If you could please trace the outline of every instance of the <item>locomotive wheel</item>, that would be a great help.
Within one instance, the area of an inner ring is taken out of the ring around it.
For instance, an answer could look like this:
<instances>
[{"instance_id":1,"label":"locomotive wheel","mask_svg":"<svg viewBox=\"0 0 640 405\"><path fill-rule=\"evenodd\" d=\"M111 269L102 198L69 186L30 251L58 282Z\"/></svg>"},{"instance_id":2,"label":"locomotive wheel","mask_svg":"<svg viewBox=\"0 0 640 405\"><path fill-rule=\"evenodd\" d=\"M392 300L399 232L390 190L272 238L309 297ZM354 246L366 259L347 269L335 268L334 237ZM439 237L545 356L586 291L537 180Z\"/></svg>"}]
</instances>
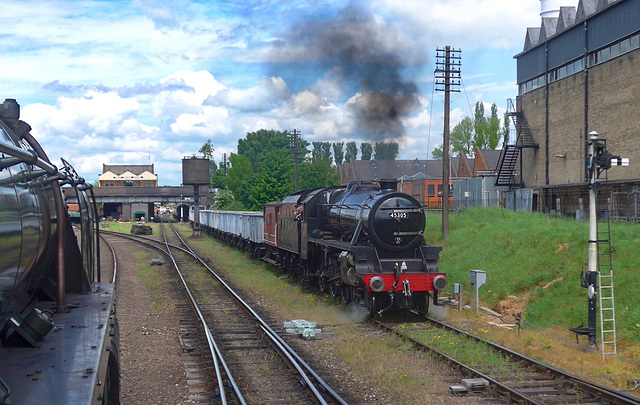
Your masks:
<instances>
[{"instance_id":1,"label":"locomotive wheel","mask_svg":"<svg viewBox=\"0 0 640 405\"><path fill-rule=\"evenodd\" d=\"M351 292L349 287L347 286L346 286L341 289L341 294L340 296L343 303L348 304L350 301L351 303Z\"/></svg>"},{"instance_id":2,"label":"locomotive wheel","mask_svg":"<svg viewBox=\"0 0 640 405\"><path fill-rule=\"evenodd\" d=\"M318 283L317 281L319 291L322 293L324 293L326 288L326 283L323 277L321 276L318 277Z\"/></svg>"},{"instance_id":3,"label":"locomotive wheel","mask_svg":"<svg viewBox=\"0 0 640 405\"><path fill-rule=\"evenodd\" d=\"M374 295L370 295L368 301L368 309L369 317L372 318L377 314L377 309L376 298Z\"/></svg>"},{"instance_id":4,"label":"locomotive wheel","mask_svg":"<svg viewBox=\"0 0 640 405\"><path fill-rule=\"evenodd\" d=\"M339 293L340 290L338 286L334 284L330 285L330 293L336 301L338 300L340 296Z\"/></svg>"},{"instance_id":5,"label":"locomotive wheel","mask_svg":"<svg viewBox=\"0 0 640 405\"><path fill-rule=\"evenodd\" d=\"M430 296L427 292L425 295L419 298L416 298L416 308L420 313L427 314L429 310L430 300Z\"/></svg>"}]
</instances>

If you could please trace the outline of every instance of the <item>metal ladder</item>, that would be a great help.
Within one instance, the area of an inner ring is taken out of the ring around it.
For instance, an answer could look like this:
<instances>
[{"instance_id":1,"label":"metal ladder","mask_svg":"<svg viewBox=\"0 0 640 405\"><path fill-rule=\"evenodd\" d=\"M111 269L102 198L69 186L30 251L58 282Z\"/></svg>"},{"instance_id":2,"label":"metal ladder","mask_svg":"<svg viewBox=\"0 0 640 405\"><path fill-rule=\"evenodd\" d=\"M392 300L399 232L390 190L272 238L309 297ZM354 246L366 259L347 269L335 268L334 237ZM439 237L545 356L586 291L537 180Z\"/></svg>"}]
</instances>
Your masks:
<instances>
[{"instance_id":1,"label":"metal ladder","mask_svg":"<svg viewBox=\"0 0 640 405\"><path fill-rule=\"evenodd\" d=\"M610 230L610 199L608 198L603 202L606 208L602 217L598 222L598 288L600 317L601 343L603 363L607 355L617 356L616 336L614 294L613 278L612 253Z\"/></svg>"}]
</instances>

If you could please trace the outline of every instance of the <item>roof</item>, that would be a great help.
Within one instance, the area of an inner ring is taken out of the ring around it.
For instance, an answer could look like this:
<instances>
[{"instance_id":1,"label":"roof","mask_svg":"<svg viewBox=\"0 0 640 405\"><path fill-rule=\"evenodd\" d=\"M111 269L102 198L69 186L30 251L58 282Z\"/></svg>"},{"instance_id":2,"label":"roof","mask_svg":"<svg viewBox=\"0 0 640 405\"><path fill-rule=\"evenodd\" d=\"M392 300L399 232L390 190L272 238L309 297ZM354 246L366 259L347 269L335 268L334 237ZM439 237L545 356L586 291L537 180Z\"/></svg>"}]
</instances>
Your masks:
<instances>
[{"instance_id":1,"label":"roof","mask_svg":"<svg viewBox=\"0 0 640 405\"><path fill-rule=\"evenodd\" d=\"M337 168L340 178L342 184L346 184L350 181L355 180L399 179L404 176L412 176L421 173L428 178L442 178L442 160L377 160L365 161L352 159L351 161L340 164ZM457 177L459 158L451 158L451 177Z\"/></svg>"},{"instance_id":2,"label":"roof","mask_svg":"<svg viewBox=\"0 0 640 405\"><path fill-rule=\"evenodd\" d=\"M103 174L105 174L109 171L117 175L120 175L128 171L136 175L139 175L146 171L147 172L154 173L154 164L146 165L111 165L103 164Z\"/></svg>"},{"instance_id":3,"label":"roof","mask_svg":"<svg viewBox=\"0 0 640 405\"><path fill-rule=\"evenodd\" d=\"M108 171L98 176L98 179L106 181L107 180L157 180L158 176L152 173L145 171L139 174L135 174L130 171L126 171L120 174L116 174L111 171Z\"/></svg>"}]
</instances>

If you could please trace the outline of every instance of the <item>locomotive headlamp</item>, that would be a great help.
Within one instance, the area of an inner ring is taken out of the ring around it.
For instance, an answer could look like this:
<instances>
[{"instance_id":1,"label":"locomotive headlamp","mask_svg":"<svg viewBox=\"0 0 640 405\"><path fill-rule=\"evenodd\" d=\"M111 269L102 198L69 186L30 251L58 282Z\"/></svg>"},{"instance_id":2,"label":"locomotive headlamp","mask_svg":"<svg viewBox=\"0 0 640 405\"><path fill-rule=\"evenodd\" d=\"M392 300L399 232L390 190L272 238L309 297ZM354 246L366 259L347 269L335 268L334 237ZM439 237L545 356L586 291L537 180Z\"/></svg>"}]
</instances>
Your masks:
<instances>
[{"instance_id":1,"label":"locomotive headlamp","mask_svg":"<svg viewBox=\"0 0 640 405\"><path fill-rule=\"evenodd\" d=\"M433 281L434 287L436 290L440 291L444 290L447 286L448 282L447 278L443 275L439 275L435 277Z\"/></svg>"},{"instance_id":2,"label":"locomotive headlamp","mask_svg":"<svg viewBox=\"0 0 640 405\"><path fill-rule=\"evenodd\" d=\"M592 284L590 284L587 290L589 299L593 299L594 298L596 294L594 285Z\"/></svg>"},{"instance_id":3,"label":"locomotive headlamp","mask_svg":"<svg viewBox=\"0 0 640 405\"><path fill-rule=\"evenodd\" d=\"M376 292L380 292L384 289L385 285L384 279L379 276L376 276L370 279L369 285L372 291Z\"/></svg>"}]
</instances>

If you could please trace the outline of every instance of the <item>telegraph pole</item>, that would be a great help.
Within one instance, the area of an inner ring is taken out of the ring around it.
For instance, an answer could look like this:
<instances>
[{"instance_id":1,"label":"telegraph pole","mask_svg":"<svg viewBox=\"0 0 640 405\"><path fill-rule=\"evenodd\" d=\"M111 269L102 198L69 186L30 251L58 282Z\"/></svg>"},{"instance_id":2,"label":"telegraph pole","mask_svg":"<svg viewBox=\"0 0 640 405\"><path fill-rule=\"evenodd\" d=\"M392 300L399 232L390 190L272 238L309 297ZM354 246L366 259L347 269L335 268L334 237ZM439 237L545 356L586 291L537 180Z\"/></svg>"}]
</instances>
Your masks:
<instances>
[{"instance_id":1,"label":"telegraph pole","mask_svg":"<svg viewBox=\"0 0 640 405\"><path fill-rule=\"evenodd\" d=\"M299 191L298 190L298 158L299 138L300 132L295 129L290 134L290 147L292 151L294 163L295 192Z\"/></svg>"},{"instance_id":2,"label":"telegraph pole","mask_svg":"<svg viewBox=\"0 0 640 405\"><path fill-rule=\"evenodd\" d=\"M449 225L449 202L450 164L449 148L450 146L449 134L450 130L450 92L459 92L458 87L461 82L461 50L453 50L449 45L444 48L437 48L435 78L436 91L444 91L445 95L443 145L443 168L442 205L442 237L444 241L448 237Z\"/></svg>"}]
</instances>

